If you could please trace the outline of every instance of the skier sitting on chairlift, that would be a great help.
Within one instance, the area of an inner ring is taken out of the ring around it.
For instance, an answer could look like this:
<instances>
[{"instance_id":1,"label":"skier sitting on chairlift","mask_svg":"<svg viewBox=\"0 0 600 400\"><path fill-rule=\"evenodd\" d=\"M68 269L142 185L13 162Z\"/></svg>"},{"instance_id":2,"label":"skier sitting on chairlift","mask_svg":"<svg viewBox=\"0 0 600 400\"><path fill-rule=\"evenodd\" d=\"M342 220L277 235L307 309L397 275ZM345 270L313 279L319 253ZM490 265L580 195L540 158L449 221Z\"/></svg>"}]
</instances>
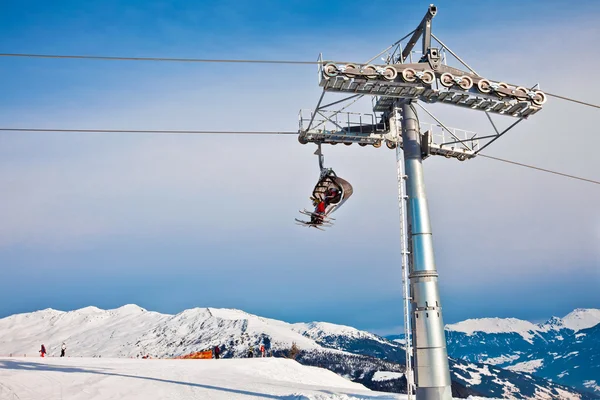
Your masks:
<instances>
[{"instance_id":1,"label":"skier sitting on chairlift","mask_svg":"<svg viewBox=\"0 0 600 400\"><path fill-rule=\"evenodd\" d=\"M330 204L339 202L340 198L340 190L334 187L329 187L326 192L325 195L324 201L326 206Z\"/></svg>"},{"instance_id":2,"label":"skier sitting on chairlift","mask_svg":"<svg viewBox=\"0 0 600 400\"><path fill-rule=\"evenodd\" d=\"M313 198L313 205L315 206L315 210L314 212L311 216L311 223L314 224L319 224L323 222L323 220L322 215L325 213L326 203L324 200L318 200Z\"/></svg>"},{"instance_id":3,"label":"skier sitting on chairlift","mask_svg":"<svg viewBox=\"0 0 600 400\"><path fill-rule=\"evenodd\" d=\"M313 197L313 203L315 207L314 215L311 216L311 223L318 224L323 222L323 218L321 217L325 212L326 209L330 204L339 202L340 198L340 192L337 188L329 187L326 191L323 200L318 200Z\"/></svg>"},{"instance_id":4,"label":"skier sitting on chairlift","mask_svg":"<svg viewBox=\"0 0 600 400\"><path fill-rule=\"evenodd\" d=\"M333 170L323 167L323 157L320 151L320 144L319 149L315 154L319 155L319 164L321 171L320 177L313 191L311 199L315 208L313 212L305 211L301 213L311 216L310 222L303 221L296 219L299 224L320 229L320 226L331 226L331 218L327 216L332 213L348 199L353 192L353 188L348 182L343 179L338 177Z\"/></svg>"}]
</instances>

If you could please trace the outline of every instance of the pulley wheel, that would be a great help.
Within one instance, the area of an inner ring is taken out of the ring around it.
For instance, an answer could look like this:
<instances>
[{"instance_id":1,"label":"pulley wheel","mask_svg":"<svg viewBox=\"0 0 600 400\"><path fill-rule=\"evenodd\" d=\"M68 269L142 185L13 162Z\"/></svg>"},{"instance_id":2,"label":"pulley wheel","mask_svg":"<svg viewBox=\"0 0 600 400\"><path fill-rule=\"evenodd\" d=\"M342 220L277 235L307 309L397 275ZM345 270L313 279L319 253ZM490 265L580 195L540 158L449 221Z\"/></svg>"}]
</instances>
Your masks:
<instances>
[{"instance_id":1,"label":"pulley wheel","mask_svg":"<svg viewBox=\"0 0 600 400\"><path fill-rule=\"evenodd\" d=\"M378 142L373 143L373 147L378 148L380 148L382 144L381 141L376 141Z\"/></svg>"},{"instance_id":2,"label":"pulley wheel","mask_svg":"<svg viewBox=\"0 0 600 400\"><path fill-rule=\"evenodd\" d=\"M351 77L355 77L358 70L358 69L357 65L353 64L347 64L345 67L344 74ZM353 70L354 71L349 71L349 69Z\"/></svg>"},{"instance_id":3,"label":"pulley wheel","mask_svg":"<svg viewBox=\"0 0 600 400\"><path fill-rule=\"evenodd\" d=\"M308 141L302 136L298 136L298 139L299 143L304 145L308 143Z\"/></svg>"},{"instance_id":4,"label":"pulley wheel","mask_svg":"<svg viewBox=\"0 0 600 400\"><path fill-rule=\"evenodd\" d=\"M426 84L430 84L434 82L435 78L435 75L433 71L429 70L424 70L421 79L421 81Z\"/></svg>"},{"instance_id":5,"label":"pulley wheel","mask_svg":"<svg viewBox=\"0 0 600 400\"><path fill-rule=\"evenodd\" d=\"M357 144L362 147L368 146L367 145L367 143L366 143L361 142Z\"/></svg>"},{"instance_id":6,"label":"pulley wheel","mask_svg":"<svg viewBox=\"0 0 600 400\"><path fill-rule=\"evenodd\" d=\"M508 89L508 85L507 84L503 82L499 82L498 85L499 87L503 88ZM504 97L507 95L499 91L496 91L496 94L500 97Z\"/></svg>"},{"instance_id":7,"label":"pulley wheel","mask_svg":"<svg viewBox=\"0 0 600 400\"><path fill-rule=\"evenodd\" d=\"M469 90L473 85L473 81L471 77L467 76L462 76L461 79L461 81L459 85L463 90Z\"/></svg>"},{"instance_id":8,"label":"pulley wheel","mask_svg":"<svg viewBox=\"0 0 600 400\"><path fill-rule=\"evenodd\" d=\"M329 63L325 65L323 69L323 72L326 77L333 77L337 76L339 72L337 66L333 63Z\"/></svg>"},{"instance_id":9,"label":"pulley wheel","mask_svg":"<svg viewBox=\"0 0 600 400\"><path fill-rule=\"evenodd\" d=\"M388 140L386 140L386 146L390 149L395 149L396 147L396 143L392 141Z\"/></svg>"},{"instance_id":10,"label":"pulley wheel","mask_svg":"<svg viewBox=\"0 0 600 400\"><path fill-rule=\"evenodd\" d=\"M383 75L384 79L391 81L395 80L395 77L396 79L398 73L396 69L392 67L388 66L384 68L384 70Z\"/></svg>"},{"instance_id":11,"label":"pulley wheel","mask_svg":"<svg viewBox=\"0 0 600 400\"><path fill-rule=\"evenodd\" d=\"M515 90L515 97L519 100L526 100L528 99L528 95L526 94L530 91L527 88L523 87L517 87Z\"/></svg>"},{"instance_id":12,"label":"pulley wheel","mask_svg":"<svg viewBox=\"0 0 600 400\"><path fill-rule=\"evenodd\" d=\"M349 146L353 145L352 144L352 142L344 142L344 145Z\"/></svg>"},{"instance_id":13,"label":"pulley wheel","mask_svg":"<svg viewBox=\"0 0 600 400\"><path fill-rule=\"evenodd\" d=\"M533 103L540 106L544 104L546 101L547 99L546 94L540 91L536 91L535 93L535 97L532 100Z\"/></svg>"},{"instance_id":14,"label":"pulley wheel","mask_svg":"<svg viewBox=\"0 0 600 400\"><path fill-rule=\"evenodd\" d=\"M440 77L440 81L441 85L448 88L452 87L455 83L453 75L449 73L443 73Z\"/></svg>"},{"instance_id":15,"label":"pulley wheel","mask_svg":"<svg viewBox=\"0 0 600 400\"><path fill-rule=\"evenodd\" d=\"M489 80L485 79L481 79L477 84L478 90L482 93L490 93L491 91L491 84Z\"/></svg>"},{"instance_id":16,"label":"pulley wheel","mask_svg":"<svg viewBox=\"0 0 600 400\"><path fill-rule=\"evenodd\" d=\"M467 157L466 156L465 154L461 154L457 156L457 159L460 161L465 161Z\"/></svg>"},{"instance_id":17,"label":"pulley wheel","mask_svg":"<svg viewBox=\"0 0 600 400\"><path fill-rule=\"evenodd\" d=\"M402 79L406 82L414 82L416 79L416 74L414 69L410 68L405 68L407 69L402 70L401 75L402 75Z\"/></svg>"},{"instance_id":18,"label":"pulley wheel","mask_svg":"<svg viewBox=\"0 0 600 400\"><path fill-rule=\"evenodd\" d=\"M377 78L378 75L376 67L372 65L366 65L368 66L364 66L362 70L364 76L365 74L368 79L373 79Z\"/></svg>"}]
</instances>

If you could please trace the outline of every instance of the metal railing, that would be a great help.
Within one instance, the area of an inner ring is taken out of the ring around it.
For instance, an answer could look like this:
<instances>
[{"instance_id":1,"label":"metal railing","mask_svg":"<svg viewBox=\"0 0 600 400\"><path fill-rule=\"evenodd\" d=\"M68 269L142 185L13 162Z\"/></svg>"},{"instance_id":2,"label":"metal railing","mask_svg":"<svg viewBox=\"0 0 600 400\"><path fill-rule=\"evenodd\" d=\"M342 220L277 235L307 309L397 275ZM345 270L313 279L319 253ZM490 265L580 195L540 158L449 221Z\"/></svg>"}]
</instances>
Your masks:
<instances>
[{"instance_id":1,"label":"metal railing","mask_svg":"<svg viewBox=\"0 0 600 400\"><path fill-rule=\"evenodd\" d=\"M351 132L359 134L376 133L384 133L385 129L377 129L375 133L371 130L367 131L364 127L368 125L374 126L376 121L376 114L364 113L345 112L333 111L317 111L315 115L313 110L302 109L299 113L299 130L304 133L312 119L312 124L309 132L313 133L328 132Z\"/></svg>"}]
</instances>

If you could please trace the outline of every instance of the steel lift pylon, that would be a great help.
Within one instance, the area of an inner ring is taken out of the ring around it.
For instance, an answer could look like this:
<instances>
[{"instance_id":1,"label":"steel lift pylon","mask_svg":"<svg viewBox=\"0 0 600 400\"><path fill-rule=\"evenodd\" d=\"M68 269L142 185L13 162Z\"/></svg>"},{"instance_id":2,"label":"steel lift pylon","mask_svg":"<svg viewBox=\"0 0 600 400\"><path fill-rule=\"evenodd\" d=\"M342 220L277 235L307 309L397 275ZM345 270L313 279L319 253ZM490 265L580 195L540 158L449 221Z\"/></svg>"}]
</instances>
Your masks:
<instances>
[{"instance_id":1,"label":"steel lift pylon","mask_svg":"<svg viewBox=\"0 0 600 400\"><path fill-rule=\"evenodd\" d=\"M300 110L298 142L336 145L340 144L381 147L384 142L389 149L396 149L398 175L402 266L407 388L409 399L416 393L416 400L451 400L451 385L437 272L434 256L432 234L423 174L423 160L435 154L464 161L472 159L480 152L519 123L540 111L547 98L536 86L529 88L483 78L431 32L432 20L437 13L437 7L431 4L416 29L365 63L345 63L323 60L321 54L318 59L319 84L323 91L314 110ZM473 132L447 127L420 103L439 103L485 113L495 133L483 136ZM344 111L365 96L371 96L373 114ZM492 119L492 115L502 115L517 119L501 131ZM344 93L344 98L322 105L326 93ZM429 123L418 122L417 106L435 122ZM417 61L413 61L414 47L420 39L423 48ZM385 65L370 64L373 60L384 55ZM448 65L449 55L459 64L459 68ZM339 110L330 108L344 104Z\"/></svg>"}]
</instances>

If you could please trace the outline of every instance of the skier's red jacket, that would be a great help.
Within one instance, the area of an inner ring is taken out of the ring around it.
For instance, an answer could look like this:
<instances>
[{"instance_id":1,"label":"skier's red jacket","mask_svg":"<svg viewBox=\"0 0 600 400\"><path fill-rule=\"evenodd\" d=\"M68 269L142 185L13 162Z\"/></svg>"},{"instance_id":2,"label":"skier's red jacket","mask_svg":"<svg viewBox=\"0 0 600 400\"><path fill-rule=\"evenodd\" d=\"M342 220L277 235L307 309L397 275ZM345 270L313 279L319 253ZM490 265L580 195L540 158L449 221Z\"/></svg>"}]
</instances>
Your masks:
<instances>
[{"instance_id":1,"label":"skier's red jacket","mask_svg":"<svg viewBox=\"0 0 600 400\"><path fill-rule=\"evenodd\" d=\"M319 213L324 213L325 211L325 202L323 201L321 201L317 206L316 212Z\"/></svg>"}]
</instances>

